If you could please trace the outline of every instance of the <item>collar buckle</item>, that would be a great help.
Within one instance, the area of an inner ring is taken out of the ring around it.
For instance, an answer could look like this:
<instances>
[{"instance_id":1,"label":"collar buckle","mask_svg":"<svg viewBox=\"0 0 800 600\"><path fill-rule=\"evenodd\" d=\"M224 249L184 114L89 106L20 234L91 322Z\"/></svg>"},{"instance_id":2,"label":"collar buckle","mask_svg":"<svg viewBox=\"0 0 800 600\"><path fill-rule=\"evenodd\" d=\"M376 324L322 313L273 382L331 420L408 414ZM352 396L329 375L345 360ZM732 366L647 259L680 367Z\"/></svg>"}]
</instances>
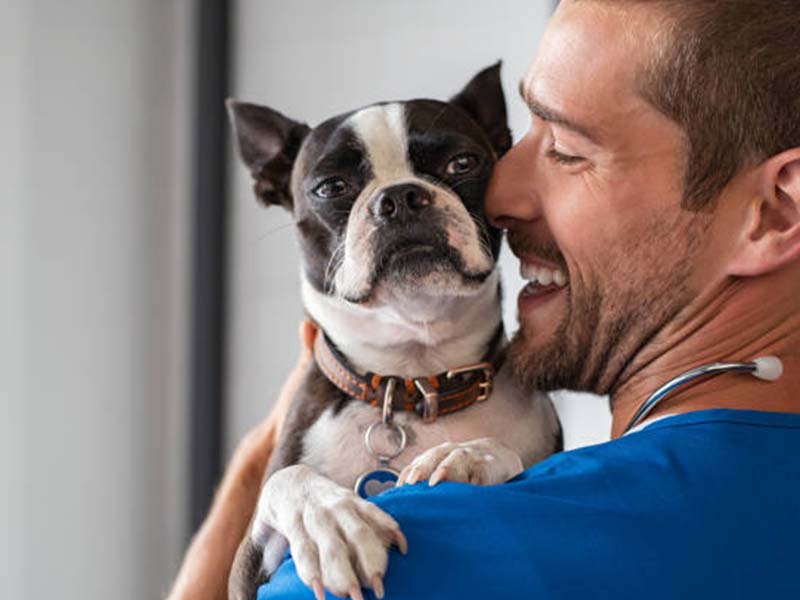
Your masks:
<instances>
[{"instance_id":1,"label":"collar buckle","mask_svg":"<svg viewBox=\"0 0 800 600\"><path fill-rule=\"evenodd\" d=\"M446 377L449 381L459 374L475 371L482 371L483 379L478 384L481 391L480 395L477 397L476 402L483 402L488 398L492 391L494 375L494 368L492 364L488 362L481 362L461 367L451 370L446 373Z\"/></svg>"},{"instance_id":2,"label":"collar buckle","mask_svg":"<svg viewBox=\"0 0 800 600\"><path fill-rule=\"evenodd\" d=\"M396 384L396 378L389 378L386 384L382 408L382 418L381 420L384 425L388 425L392 422L393 414L393 407L394 395Z\"/></svg>"},{"instance_id":3,"label":"collar buckle","mask_svg":"<svg viewBox=\"0 0 800 600\"><path fill-rule=\"evenodd\" d=\"M423 405L422 418L425 423L431 423L437 419L439 410L439 393L427 379L423 378L418 378L413 380L415 385L423 397Z\"/></svg>"}]
</instances>

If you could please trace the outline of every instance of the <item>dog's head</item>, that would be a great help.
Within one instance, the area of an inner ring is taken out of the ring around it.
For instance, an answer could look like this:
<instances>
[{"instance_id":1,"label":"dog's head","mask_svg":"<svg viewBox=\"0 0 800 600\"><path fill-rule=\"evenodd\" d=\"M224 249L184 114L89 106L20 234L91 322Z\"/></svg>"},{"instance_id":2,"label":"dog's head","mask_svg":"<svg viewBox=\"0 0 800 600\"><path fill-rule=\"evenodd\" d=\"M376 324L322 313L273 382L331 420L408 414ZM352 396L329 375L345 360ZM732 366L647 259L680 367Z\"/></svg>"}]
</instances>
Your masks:
<instances>
[{"instance_id":1,"label":"dog's head","mask_svg":"<svg viewBox=\"0 0 800 600\"><path fill-rule=\"evenodd\" d=\"M280 205L292 212L297 226L308 280L318 291L339 296L350 302L369 305L379 297L382 289L436 296L463 296L473 294L494 270L502 234L488 223L484 211L484 195L494 163L511 145L498 63L475 76L451 101L419 100L375 104L328 120L313 129L265 107L229 100L228 106L241 158L253 174L255 195L266 205Z\"/></svg>"}]
</instances>

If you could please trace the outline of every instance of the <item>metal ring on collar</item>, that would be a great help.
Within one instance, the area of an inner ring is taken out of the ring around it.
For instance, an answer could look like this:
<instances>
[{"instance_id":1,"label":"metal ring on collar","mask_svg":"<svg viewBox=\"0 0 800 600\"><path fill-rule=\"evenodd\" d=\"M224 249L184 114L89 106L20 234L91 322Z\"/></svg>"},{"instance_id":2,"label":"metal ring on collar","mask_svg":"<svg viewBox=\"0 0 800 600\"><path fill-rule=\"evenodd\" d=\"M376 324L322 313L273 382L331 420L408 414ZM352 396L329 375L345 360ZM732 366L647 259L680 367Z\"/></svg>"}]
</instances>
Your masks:
<instances>
[{"instance_id":1,"label":"metal ring on collar","mask_svg":"<svg viewBox=\"0 0 800 600\"><path fill-rule=\"evenodd\" d=\"M405 449L407 442L407 435L404 428L400 425L392 422L386 423L379 421L371 425L367 430L365 434L365 444L369 452L380 461L387 463L401 454ZM377 427L384 427L390 430L394 430L398 432L400 436L400 440L397 450L390 454L382 454L376 451L372 445L372 436Z\"/></svg>"}]
</instances>

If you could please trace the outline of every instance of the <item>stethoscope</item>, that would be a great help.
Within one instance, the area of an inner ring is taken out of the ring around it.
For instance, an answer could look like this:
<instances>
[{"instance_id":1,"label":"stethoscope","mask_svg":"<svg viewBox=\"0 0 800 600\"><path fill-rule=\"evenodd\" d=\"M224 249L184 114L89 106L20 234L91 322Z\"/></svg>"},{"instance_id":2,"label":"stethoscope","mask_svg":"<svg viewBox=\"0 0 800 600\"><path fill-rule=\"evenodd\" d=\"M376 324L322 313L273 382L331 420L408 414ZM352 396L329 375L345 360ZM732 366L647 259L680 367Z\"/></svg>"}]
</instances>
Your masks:
<instances>
[{"instance_id":1,"label":"stethoscope","mask_svg":"<svg viewBox=\"0 0 800 600\"><path fill-rule=\"evenodd\" d=\"M646 416L663 400L680 387L698 379L729 372L748 373L762 380L769 381L775 381L782 375L783 367L781 360L774 356L759 357L751 362L722 362L706 364L688 371L672 379L660 387L643 402L624 431L625 434L641 423Z\"/></svg>"}]
</instances>

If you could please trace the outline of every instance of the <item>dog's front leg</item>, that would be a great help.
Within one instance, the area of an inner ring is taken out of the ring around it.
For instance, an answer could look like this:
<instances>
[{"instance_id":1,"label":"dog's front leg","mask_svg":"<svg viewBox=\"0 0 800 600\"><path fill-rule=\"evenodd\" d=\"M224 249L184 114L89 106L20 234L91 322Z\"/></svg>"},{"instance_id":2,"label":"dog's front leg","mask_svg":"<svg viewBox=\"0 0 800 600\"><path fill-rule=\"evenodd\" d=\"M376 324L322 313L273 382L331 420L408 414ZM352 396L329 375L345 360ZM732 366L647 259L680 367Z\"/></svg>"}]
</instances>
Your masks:
<instances>
[{"instance_id":1,"label":"dog's front leg","mask_svg":"<svg viewBox=\"0 0 800 600\"><path fill-rule=\"evenodd\" d=\"M253 538L261 538L261 529L272 528L288 539L298 575L303 582L313 589L317 598L323 598L323 586L340 597L349 595L355 600L362 598L360 587L370 587L380 599L383 595L383 580L388 560L388 546L394 543L405 554L407 543L396 521L373 504L360 498L353 492L320 475L306 465L295 465L277 471L267 480L260 497L253 527Z\"/></svg>"},{"instance_id":2,"label":"dog's front leg","mask_svg":"<svg viewBox=\"0 0 800 600\"><path fill-rule=\"evenodd\" d=\"M410 484L425 480L432 486L443 480L483 485L492 485L505 482L522 472L524 468L523 462L517 453L494 438L488 437L461 443L453 443L447 442L434 447L416 457L400 474L397 485Z\"/></svg>"}]
</instances>

